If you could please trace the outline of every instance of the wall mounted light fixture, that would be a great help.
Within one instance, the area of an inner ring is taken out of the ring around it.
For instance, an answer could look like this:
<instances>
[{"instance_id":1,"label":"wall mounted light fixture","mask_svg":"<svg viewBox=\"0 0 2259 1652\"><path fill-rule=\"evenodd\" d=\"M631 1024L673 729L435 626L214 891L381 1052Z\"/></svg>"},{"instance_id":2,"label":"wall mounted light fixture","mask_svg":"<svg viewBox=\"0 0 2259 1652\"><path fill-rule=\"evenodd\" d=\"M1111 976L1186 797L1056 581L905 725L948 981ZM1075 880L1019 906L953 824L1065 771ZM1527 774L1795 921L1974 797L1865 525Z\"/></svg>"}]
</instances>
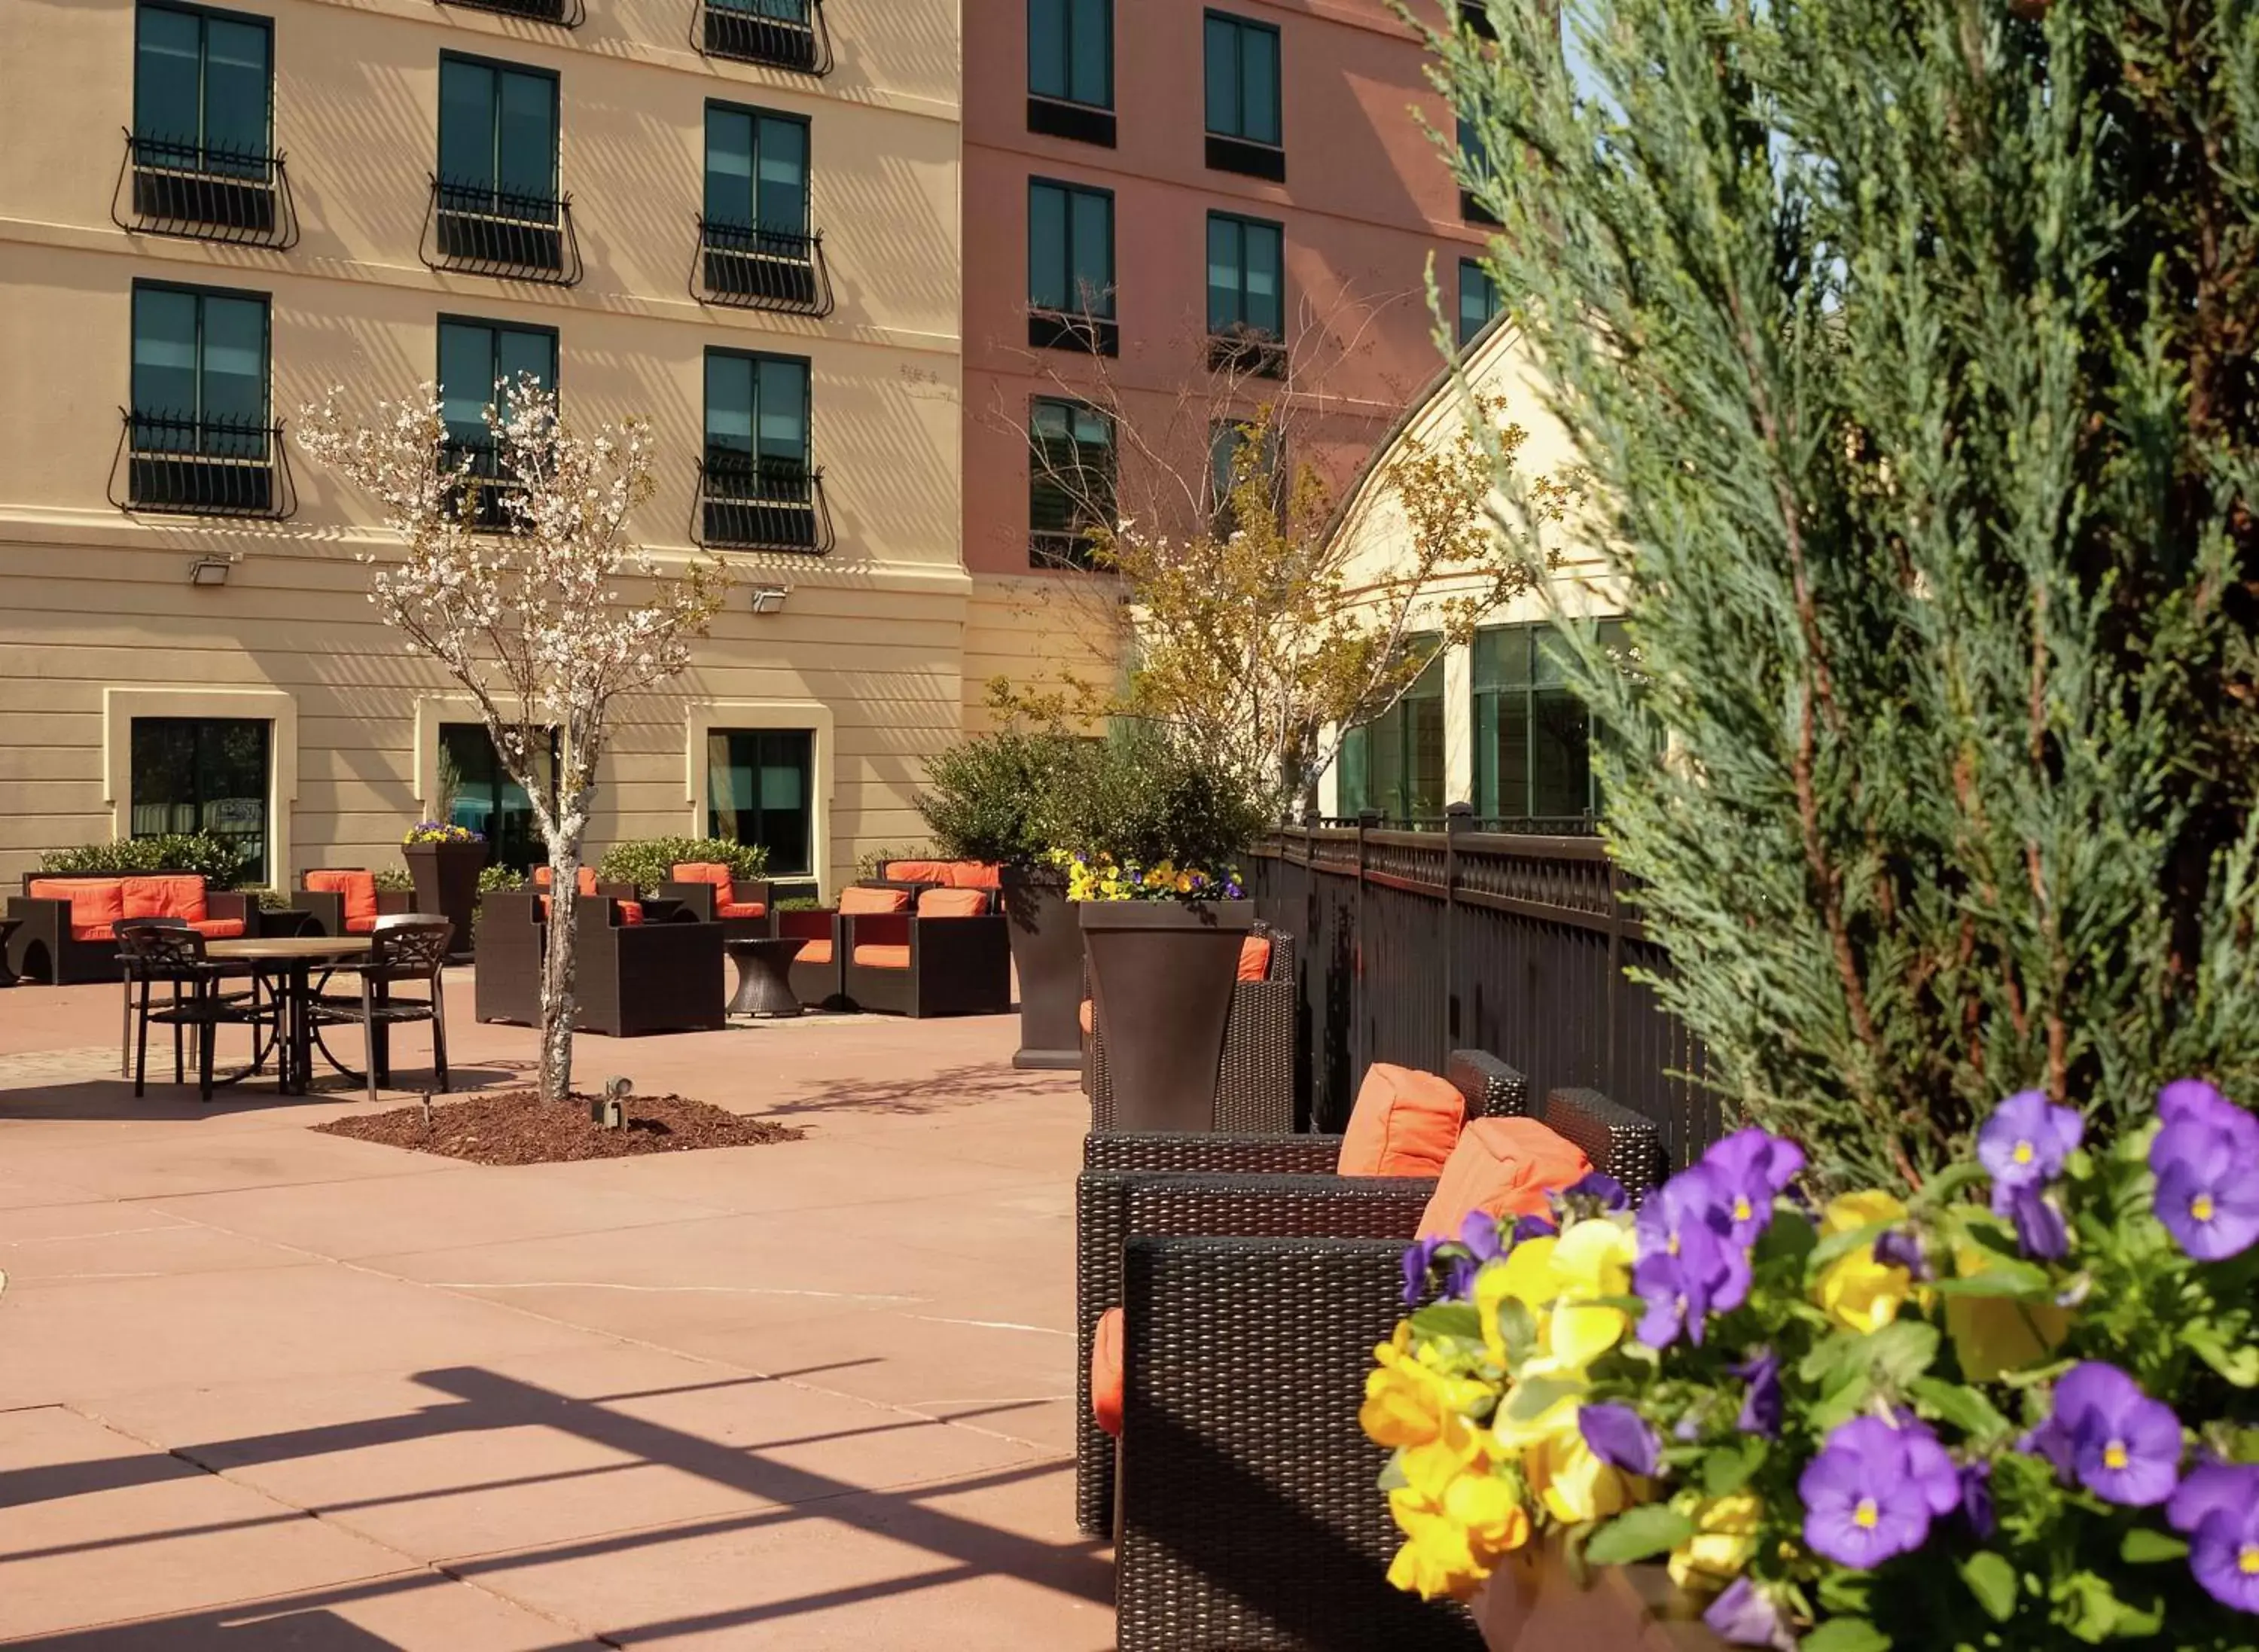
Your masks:
<instances>
[{"instance_id":1,"label":"wall mounted light fixture","mask_svg":"<svg viewBox=\"0 0 2259 1652\"><path fill-rule=\"evenodd\" d=\"M782 610L789 592L789 587L773 586L757 586L751 588L752 609L757 615L773 615Z\"/></svg>"},{"instance_id":2,"label":"wall mounted light fixture","mask_svg":"<svg viewBox=\"0 0 2259 1652\"><path fill-rule=\"evenodd\" d=\"M204 555L193 560L189 570L189 584L198 587L223 587L227 581L232 564L231 559Z\"/></svg>"}]
</instances>

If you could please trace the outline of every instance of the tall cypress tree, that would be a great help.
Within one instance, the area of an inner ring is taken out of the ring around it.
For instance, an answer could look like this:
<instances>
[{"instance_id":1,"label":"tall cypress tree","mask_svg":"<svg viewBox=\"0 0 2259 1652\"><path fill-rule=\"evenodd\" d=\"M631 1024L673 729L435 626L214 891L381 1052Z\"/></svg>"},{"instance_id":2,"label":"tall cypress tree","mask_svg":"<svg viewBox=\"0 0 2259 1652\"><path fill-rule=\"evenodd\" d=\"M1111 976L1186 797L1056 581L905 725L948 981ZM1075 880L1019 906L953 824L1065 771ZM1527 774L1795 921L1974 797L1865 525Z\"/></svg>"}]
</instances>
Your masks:
<instances>
[{"instance_id":1,"label":"tall cypress tree","mask_svg":"<svg viewBox=\"0 0 2259 1652\"><path fill-rule=\"evenodd\" d=\"M1702 1041L1726 1108L1805 1138L1830 1175L1906 1186L1945 1163L1999 1096L2028 1086L2084 1107L2105 1129L2140 1119L2163 1079L2198 1072L2259 1100L2259 466L2252 347L2259 292L2259 4L2235 0L1572 0L1562 10L1491 0L1488 28L1436 34L1441 81L1482 141L1462 178L1501 223L1489 262L1588 466L1593 514L1631 616L1628 673L1580 637L1582 688L1615 737L1600 755L1610 838L1675 966L1661 993Z\"/></svg>"}]
</instances>

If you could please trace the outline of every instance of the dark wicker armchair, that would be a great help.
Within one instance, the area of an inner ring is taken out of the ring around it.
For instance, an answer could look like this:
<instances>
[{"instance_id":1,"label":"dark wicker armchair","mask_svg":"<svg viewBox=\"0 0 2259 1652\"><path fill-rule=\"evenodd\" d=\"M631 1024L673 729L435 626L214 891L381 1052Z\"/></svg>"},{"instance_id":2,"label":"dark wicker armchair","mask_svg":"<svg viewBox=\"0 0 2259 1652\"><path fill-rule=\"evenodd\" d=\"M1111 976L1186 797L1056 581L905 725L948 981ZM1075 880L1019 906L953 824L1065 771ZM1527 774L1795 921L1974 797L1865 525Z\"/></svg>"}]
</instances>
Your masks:
<instances>
[{"instance_id":1,"label":"dark wicker armchair","mask_svg":"<svg viewBox=\"0 0 2259 1652\"><path fill-rule=\"evenodd\" d=\"M310 869L301 873L300 887L293 894L293 904L309 915L317 935L332 937L374 932L379 917L415 914L414 892L377 888L374 872L360 868Z\"/></svg>"},{"instance_id":2,"label":"dark wicker armchair","mask_svg":"<svg viewBox=\"0 0 2259 1652\"><path fill-rule=\"evenodd\" d=\"M933 887L916 895L916 912L842 915L840 951L844 954L843 995L856 1009L922 1017L956 1015L1001 1015L1011 1009L1011 960L1006 920L987 892ZM979 910L952 915L930 910L937 903L978 906Z\"/></svg>"},{"instance_id":3,"label":"dark wicker armchair","mask_svg":"<svg viewBox=\"0 0 2259 1652\"><path fill-rule=\"evenodd\" d=\"M672 865L670 879L657 886L655 897L674 901L695 921L721 922L725 939L767 937L776 934L773 888L768 879L737 881L727 865L716 863L683 863Z\"/></svg>"},{"instance_id":4,"label":"dark wicker armchair","mask_svg":"<svg viewBox=\"0 0 2259 1652\"><path fill-rule=\"evenodd\" d=\"M658 1031L718 1029L725 1026L722 931L719 923L631 922L638 904L608 893L576 896L572 918L577 925L575 972L576 1029L622 1037ZM534 891L493 892L483 897L475 936L475 1018L538 1025L545 934L544 898Z\"/></svg>"},{"instance_id":5,"label":"dark wicker armchair","mask_svg":"<svg viewBox=\"0 0 2259 1652\"><path fill-rule=\"evenodd\" d=\"M1093 1224L1118 1220L1125 1390L1118 1507L1117 1626L1122 1652L1215 1646L1251 1648L1404 1645L1479 1648L1472 1625L1456 1607L1425 1606L1386 1585L1384 1574L1400 1540L1375 1482L1387 1454L1365 1439L1356 1420L1372 1349L1400 1314L1400 1259L1435 1184L1424 1178L1351 1178L1324 1175L1092 1170L1081 1178L1078 1208L1086 1247L1104 1243ZM1660 1139L1652 1123L1587 1090L1550 1094L1540 1116L1630 1188L1650 1186L1661 1168ZM1082 1485L1078 1520L1101 1532L1115 1509ZM1113 1138L1093 1136L1087 1155L1103 1164ZM1109 1281L1086 1276L1083 1289L1104 1291Z\"/></svg>"},{"instance_id":6,"label":"dark wicker armchair","mask_svg":"<svg viewBox=\"0 0 2259 1652\"><path fill-rule=\"evenodd\" d=\"M1295 1129L1295 943L1293 936L1258 922L1251 936L1272 943L1265 979L1236 983L1219 1067L1215 1123L1219 1130L1281 1134ZM1092 1101L1093 1129L1105 1131L1114 1129L1114 1100L1102 1032L1092 1014L1086 963L1082 1086Z\"/></svg>"},{"instance_id":7,"label":"dark wicker armchair","mask_svg":"<svg viewBox=\"0 0 2259 1652\"><path fill-rule=\"evenodd\" d=\"M1077 1512L1080 1529L1095 1535L1111 1530L1115 1442L1092 1420L1089 1356L1099 1319L1107 1310L1122 1301L1121 1250L1130 1228L1128 1200L1130 1186L1142 1173L1172 1172L1250 1177L1280 1176L1324 1178L1354 1200L1368 1186L1393 1195L1408 1186L1402 1178L1340 1178L1334 1174L1343 1138L1334 1135L1212 1133L1093 1133L1087 1138L1077 1200ZM1464 1097L1469 1117L1524 1115L1531 1110L1527 1080L1515 1070L1482 1050L1457 1050L1447 1063L1447 1075ZM1433 1183L1422 1180L1411 1184L1421 1190L1401 1233L1408 1238Z\"/></svg>"}]
</instances>

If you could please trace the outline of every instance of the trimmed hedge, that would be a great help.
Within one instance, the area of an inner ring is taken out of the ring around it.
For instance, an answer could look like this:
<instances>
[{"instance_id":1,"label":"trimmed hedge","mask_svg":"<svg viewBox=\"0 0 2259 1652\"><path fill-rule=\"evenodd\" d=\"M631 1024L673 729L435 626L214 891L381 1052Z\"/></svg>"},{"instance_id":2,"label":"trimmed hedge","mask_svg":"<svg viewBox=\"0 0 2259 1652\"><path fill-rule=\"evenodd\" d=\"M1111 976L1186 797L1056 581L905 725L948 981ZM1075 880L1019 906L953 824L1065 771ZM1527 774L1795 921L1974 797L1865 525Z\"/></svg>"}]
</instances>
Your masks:
<instances>
[{"instance_id":1,"label":"trimmed hedge","mask_svg":"<svg viewBox=\"0 0 2259 1652\"><path fill-rule=\"evenodd\" d=\"M632 883L641 897L653 895L660 885L672 880L672 868L675 864L713 863L729 865L734 877L750 881L766 876L766 850L726 839L672 837L625 842L611 846L598 863L597 876L602 881Z\"/></svg>"},{"instance_id":2,"label":"trimmed hedge","mask_svg":"<svg viewBox=\"0 0 2259 1652\"><path fill-rule=\"evenodd\" d=\"M168 871L201 874L212 890L232 890L241 872L242 856L233 844L210 833L199 832L129 839L47 851L40 857L39 870L49 872L134 874Z\"/></svg>"}]
</instances>

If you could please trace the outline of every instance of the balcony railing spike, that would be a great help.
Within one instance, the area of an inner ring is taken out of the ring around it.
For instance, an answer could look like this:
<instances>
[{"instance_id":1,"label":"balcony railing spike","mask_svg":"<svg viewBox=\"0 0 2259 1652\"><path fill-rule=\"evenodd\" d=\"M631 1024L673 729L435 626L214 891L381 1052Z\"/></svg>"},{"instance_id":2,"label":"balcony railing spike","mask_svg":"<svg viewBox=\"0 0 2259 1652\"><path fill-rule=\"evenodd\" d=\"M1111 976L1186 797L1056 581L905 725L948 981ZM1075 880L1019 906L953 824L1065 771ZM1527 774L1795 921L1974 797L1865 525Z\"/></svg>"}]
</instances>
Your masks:
<instances>
[{"instance_id":1,"label":"balcony railing spike","mask_svg":"<svg viewBox=\"0 0 2259 1652\"><path fill-rule=\"evenodd\" d=\"M111 217L119 227L132 231L287 250L299 239L299 225L281 154L207 144L190 137L140 134L126 130L124 158L113 190Z\"/></svg>"},{"instance_id":2,"label":"balcony railing spike","mask_svg":"<svg viewBox=\"0 0 2259 1652\"><path fill-rule=\"evenodd\" d=\"M820 231L803 234L749 225L714 222L699 214L695 218L698 238L690 279L690 295L702 303L762 309L818 317L831 314L835 300Z\"/></svg>"},{"instance_id":3,"label":"balcony railing spike","mask_svg":"<svg viewBox=\"0 0 2259 1652\"><path fill-rule=\"evenodd\" d=\"M577 284L585 273L573 221L570 195L541 196L506 190L473 181L445 179L435 174L419 255L429 267L566 287Z\"/></svg>"},{"instance_id":4,"label":"balcony railing spike","mask_svg":"<svg viewBox=\"0 0 2259 1652\"><path fill-rule=\"evenodd\" d=\"M704 55L771 65L820 76L829 74L835 64L821 0L694 0L691 26L691 44Z\"/></svg>"}]
</instances>

